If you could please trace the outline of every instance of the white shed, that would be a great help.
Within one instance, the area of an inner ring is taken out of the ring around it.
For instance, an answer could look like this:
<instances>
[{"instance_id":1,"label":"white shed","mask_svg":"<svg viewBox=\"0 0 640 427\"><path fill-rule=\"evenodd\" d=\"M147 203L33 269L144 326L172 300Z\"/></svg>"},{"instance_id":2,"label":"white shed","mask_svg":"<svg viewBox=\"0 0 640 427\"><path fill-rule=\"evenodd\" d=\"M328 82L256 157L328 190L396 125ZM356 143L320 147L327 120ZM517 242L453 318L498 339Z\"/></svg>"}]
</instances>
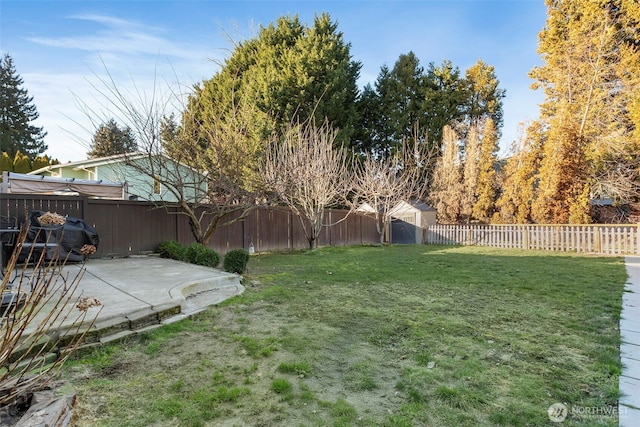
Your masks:
<instances>
[{"instance_id":1,"label":"white shed","mask_svg":"<svg viewBox=\"0 0 640 427\"><path fill-rule=\"evenodd\" d=\"M417 201L402 201L392 208L389 213L392 219L391 224L391 243L413 243L420 244L424 243L424 233L428 225L436 225L436 209L423 202Z\"/></svg>"}]
</instances>

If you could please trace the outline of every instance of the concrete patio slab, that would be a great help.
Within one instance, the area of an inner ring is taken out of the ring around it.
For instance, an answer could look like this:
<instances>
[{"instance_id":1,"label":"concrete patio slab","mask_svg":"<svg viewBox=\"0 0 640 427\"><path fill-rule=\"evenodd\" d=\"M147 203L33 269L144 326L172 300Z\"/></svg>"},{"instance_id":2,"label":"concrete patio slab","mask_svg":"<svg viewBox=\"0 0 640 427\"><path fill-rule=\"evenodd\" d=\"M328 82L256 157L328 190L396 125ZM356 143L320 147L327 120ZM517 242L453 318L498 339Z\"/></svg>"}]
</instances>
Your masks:
<instances>
[{"instance_id":1,"label":"concrete patio slab","mask_svg":"<svg viewBox=\"0 0 640 427\"><path fill-rule=\"evenodd\" d=\"M93 319L97 315L91 334L93 338L89 341L111 339L111 335L122 335L176 321L203 310L210 305L216 304L243 292L244 288L241 284L239 275L225 272L221 270L153 256L133 256L128 258L104 259L91 259L83 265L72 264L64 267L61 275L67 278L68 284L81 274L75 296L97 298L101 304L100 308L89 308L87 319Z\"/></svg>"}]
</instances>

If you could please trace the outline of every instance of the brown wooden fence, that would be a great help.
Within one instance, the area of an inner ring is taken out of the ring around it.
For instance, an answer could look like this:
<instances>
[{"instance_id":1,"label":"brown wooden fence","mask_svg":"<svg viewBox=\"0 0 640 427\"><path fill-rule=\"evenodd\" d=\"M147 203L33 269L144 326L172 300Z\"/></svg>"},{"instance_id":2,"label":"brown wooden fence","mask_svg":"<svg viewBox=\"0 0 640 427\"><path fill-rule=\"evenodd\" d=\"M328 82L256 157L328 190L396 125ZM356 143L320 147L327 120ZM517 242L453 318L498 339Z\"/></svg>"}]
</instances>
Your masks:
<instances>
[{"instance_id":1,"label":"brown wooden fence","mask_svg":"<svg viewBox=\"0 0 640 427\"><path fill-rule=\"evenodd\" d=\"M640 239L639 234L640 224L604 224L582 225L528 225L430 225L425 231L425 243L430 244L457 244L487 246L505 248L534 249L556 251L570 251L608 255L640 255Z\"/></svg>"},{"instance_id":2,"label":"brown wooden fence","mask_svg":"<svg viewBox=\"0 0 640 427\"><path fill-rule=\"evenodd\" d=\"M144 202L89 199L85 197L47 196L0 194L0 215L16 216L22 223L28 212L35 210L48 211L83 219L97 229L101 241L95 256L102 257L135 255L155 250L159 243L169 240L176 240L184 244L189 244L194 241L187 219L175 206L168 205L163 207ZM242 221L220 228L214 234L209 247L223 254L232 249L241 248L248 249L252 243L256 252L265 251L299 249L308 247L299 219L287 209L277 208L257 208ZM326 214L327 223L336 224L324 228L318 241L318 246L334 246L377 243L379 239L373 219L362 215L350 215L344 221L337 223L348 212L340 210L328 210Z\"/></svg>"}]
</instances>

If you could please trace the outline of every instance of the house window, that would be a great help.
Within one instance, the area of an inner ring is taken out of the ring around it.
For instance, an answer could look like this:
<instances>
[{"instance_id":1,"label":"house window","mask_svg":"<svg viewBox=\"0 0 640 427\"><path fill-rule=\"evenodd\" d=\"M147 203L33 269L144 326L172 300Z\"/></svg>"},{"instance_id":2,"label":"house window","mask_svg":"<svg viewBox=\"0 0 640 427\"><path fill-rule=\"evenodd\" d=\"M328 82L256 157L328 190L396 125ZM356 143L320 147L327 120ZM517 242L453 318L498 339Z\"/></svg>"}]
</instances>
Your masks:
<instances>
[{"instance_id":1,"label":"house window","mask_svg":"<svg viewBox=\"0 0 640 427\"><path fill-rule=\"evenodd\" d=\"M161 186L160 177L156 175L155 177L154 175L153 190L153 194L158 195L162 194L161 193Z\"/></svg>"}]
</instances>

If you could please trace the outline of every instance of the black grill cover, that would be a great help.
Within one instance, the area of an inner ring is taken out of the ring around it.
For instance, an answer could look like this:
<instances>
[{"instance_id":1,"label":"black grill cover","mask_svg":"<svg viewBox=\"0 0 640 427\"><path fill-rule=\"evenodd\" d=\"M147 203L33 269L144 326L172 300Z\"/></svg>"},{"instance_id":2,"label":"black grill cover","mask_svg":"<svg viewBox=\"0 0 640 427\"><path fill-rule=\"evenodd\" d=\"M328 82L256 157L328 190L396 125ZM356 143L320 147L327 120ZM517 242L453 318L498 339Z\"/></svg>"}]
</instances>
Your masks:
<instances>
[{"instance_id":1,"label":"black grill cover","mask_svg":"<svg viewBox=\"0 0 640 427\"><path fill-rule=\"evenodd\" d=\"M97 248L100 241L99 236L95 228L88 224L83 219L72 217L66 217L65 225L42 225L37 219L46 212L40 211L31 211L29 215L30 228L26 241L42 243L46 242L53 243L58 243L57 254L58 258L62 260L66 259L69 262L76 262L83 261L85 257L79 252L84 245L92 245ZM47 260L55 255L56 251L48 248L47 253Z\"/></svg>"}]
</instances>

